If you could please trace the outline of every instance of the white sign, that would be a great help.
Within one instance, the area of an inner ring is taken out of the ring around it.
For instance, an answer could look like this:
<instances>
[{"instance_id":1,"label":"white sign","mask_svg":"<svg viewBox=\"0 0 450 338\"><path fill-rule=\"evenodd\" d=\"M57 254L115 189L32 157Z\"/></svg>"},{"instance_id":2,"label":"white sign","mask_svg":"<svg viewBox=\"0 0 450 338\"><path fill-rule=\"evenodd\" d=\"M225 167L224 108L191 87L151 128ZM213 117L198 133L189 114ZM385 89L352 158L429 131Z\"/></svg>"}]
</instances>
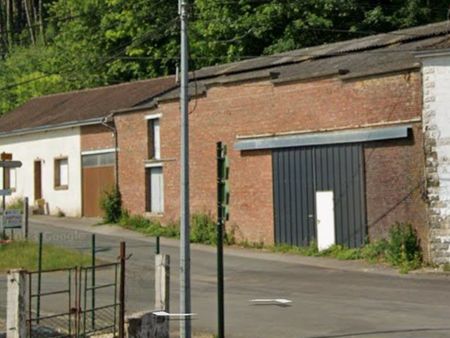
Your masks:
<instances>
[{"instance_id":1,"label":"white sign","mask_svg":"<svg viewBox=\"0 0 450 338\"><path fill-rule=\"evenodd\" d=\"M3 213L2 220L2 226L4 229L17 228L21 228L22 226L22 217L21 210L7 210Z\"/></svg>"},{"instance_id":2,"label":"white sign","mask_svg":"<svg viewBox=\"0 0 450 338\"><path fill-rule=\"evenodd\" d=\"M12 194L12 190L10 189L0 189L0 196L8 196Z\"/></svg>"}]
</instances>

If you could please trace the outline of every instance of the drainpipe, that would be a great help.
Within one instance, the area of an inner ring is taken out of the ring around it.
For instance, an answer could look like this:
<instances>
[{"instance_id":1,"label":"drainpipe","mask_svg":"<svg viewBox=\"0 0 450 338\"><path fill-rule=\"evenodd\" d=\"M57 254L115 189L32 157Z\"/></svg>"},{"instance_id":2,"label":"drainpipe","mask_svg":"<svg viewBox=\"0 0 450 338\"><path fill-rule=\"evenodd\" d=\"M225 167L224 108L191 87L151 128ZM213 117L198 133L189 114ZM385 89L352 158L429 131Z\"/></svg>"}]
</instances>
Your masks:
<instances>
[{"instance_id":1,"label":"drainpipe","mask_svg":"<svg viewBox=\"0 0 450 338\"><path fill-rule=\"evenodd\" d=\"M119 165L118 152L118 135L116 127L114 125L112 126L107 123L110 121L114 122L113 117L114 113L111 113L111 114L107 116L102 120L101 124L112 131L114 136L115 160L115 169L114 167L115 173L115 187L118 192L119 188L119 174L118 169Z\"/></svg>"}]
</instances>

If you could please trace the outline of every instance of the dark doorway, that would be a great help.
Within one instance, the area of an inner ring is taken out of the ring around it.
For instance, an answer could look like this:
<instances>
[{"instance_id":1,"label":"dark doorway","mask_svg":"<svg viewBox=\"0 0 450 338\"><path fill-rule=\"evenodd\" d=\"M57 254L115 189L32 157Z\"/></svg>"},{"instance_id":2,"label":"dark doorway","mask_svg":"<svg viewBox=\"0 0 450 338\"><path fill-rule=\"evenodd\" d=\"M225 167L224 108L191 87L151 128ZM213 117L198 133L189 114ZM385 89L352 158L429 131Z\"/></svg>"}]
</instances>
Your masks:
<instances>
[{"instance_id":1,"label":"dark doorway","mask_svg":"<svg viewBox=\"0 0 450 338\"><path fill-rule=\"evenodd\" d=\"M34 162L34 199L35 201L41 199L42 199L42 162L39 160Z\"/></svg>"}]
</instances>

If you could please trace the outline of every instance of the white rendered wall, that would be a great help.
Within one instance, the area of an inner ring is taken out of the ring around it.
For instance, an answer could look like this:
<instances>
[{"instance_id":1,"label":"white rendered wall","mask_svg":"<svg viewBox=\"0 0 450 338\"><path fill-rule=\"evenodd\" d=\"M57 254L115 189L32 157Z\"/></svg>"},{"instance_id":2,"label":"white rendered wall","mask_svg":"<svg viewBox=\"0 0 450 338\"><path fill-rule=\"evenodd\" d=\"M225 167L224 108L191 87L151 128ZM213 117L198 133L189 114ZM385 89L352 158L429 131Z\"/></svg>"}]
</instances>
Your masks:
<instances>
[{"instance_id":1,"label":"white rendered wall","mask_svg":"<svg viewBox=\"0 0 450 338\"><path fill-rule=\"evenodd\" d=\"M441 56L431 56L422 58L423 70L423 126L425 139L427 194L429 203L430 249L432 260L436 263L441 264L450 262L450 54Z\"/></svg>"},{"instance_id":2,"label":"white rendered wall","mask_svg":"<svg viewBox=\"0 0 450 338\"><path fill-rule=\"evenodd\" d=\"M30 205L34 204L34 161L38 160L42 160L42 198L48 203L50 214L57 214L60 210L67 216L77 217L81 215L81 161L80 128L70 128L9 137L0 138L0 152L6 152L14 154L12 159L22 161L23 164L21 168L17 169L17 184L16 191L7 201L12 198L25 196L29 197ZM60 157L68 157L68 190L56 190L54 186L54 159ZM0 175L0 187L3 187L2 176Z\"/></svg>"}]
</instances>

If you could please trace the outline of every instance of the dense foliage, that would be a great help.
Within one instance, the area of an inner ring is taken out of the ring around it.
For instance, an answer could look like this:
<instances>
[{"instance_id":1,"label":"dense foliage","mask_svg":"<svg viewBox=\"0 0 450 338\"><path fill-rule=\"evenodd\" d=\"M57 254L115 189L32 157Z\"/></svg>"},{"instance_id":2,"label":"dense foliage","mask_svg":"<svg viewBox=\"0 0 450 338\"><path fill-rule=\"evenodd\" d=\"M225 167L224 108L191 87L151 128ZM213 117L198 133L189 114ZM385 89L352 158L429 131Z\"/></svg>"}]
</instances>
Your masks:
<instances>
[{"instance_id":1,"label":"dense foliage","mask_svg":"<svg viewBox=\"0 0 450 338\"><path fill-rule=\"evenodd\" d=\"M5 112L33 97L44 94L158 76L174 72L179 58L178 0L0 0L0 114ZM198 0L192 0L190 9L191 67L195 68L313 45L357 37L447 19L447 1L441 0Z\"/></svg>"},{"instance_id":2,"label":"dense foliage","mask_svg":"<svg viewBox=\"0 0 450 338\"><path fill-rule=\"evenodd\" d=\"M103 221L106 223L117 223L120 219L122 215L122 203L120 190L114 187L110 190L104 192L102 198L100 202L100 206L103 212Z\"/></svg>"}]
</instances>

